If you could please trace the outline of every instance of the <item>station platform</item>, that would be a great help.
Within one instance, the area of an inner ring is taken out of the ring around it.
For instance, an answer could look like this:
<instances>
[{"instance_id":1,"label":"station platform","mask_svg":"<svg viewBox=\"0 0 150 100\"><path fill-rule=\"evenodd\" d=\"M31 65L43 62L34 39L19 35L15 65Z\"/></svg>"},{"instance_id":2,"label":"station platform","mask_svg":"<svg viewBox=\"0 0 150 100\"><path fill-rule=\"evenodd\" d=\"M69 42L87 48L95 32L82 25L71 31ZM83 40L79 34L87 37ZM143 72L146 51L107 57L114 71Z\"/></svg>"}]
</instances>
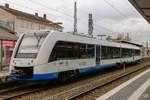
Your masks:
<instances>
[{"instance_id":1,"label":"station platform","mask_svg":"<svg viewBox=\"0 0 150 100\"><path fill-rule=\"evenodd\" d=\"M149 69L145 71L131 79L126 82L115 88L103 95L97 98L96 100L150 100L150 69Z\"/></svg>"}]
</instances>

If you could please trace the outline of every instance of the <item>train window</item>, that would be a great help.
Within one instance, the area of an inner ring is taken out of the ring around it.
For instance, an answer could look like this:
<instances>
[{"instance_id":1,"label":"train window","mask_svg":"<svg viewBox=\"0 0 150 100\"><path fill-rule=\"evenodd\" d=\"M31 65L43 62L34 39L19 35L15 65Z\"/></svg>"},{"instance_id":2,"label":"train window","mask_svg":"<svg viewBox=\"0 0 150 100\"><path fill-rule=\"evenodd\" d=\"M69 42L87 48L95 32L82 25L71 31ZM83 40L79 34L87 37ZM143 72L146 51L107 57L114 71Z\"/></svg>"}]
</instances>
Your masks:
<instances>
[{"instance_id":1,"label":"train window","mask_svg":"<svg viewBox=\"0 0 150 100\"><path fill-rule=\"evenodd\" d=\"M54 61L59 60L70 59L68 60L73 59L80 59L93 58L94 56L94 51L95 51L94 47L95 49L94 45L88 44L76 43L70 42L58 41L55 45L50 56L49 61Z\"/></svg>"},{"instance_id":2,"label":"train window","mask_svg":"<svg viewBox=\"0 0 150 100\"><path fill-rule=\"evenodd\" d=\"M140 50L135 50L135 56L140 56L141 53Z\"/></svg>"},{"instance_id":3,"label":"train window","mask_svg":"<svg viewBox=\"0 0 150 100\"><path fill-rule=\"evenodd\" d=\"M101 48L101 59L107 59L111 58L111 55L109 47L103 46Z\"/></svg>"},{"instance_id":4,"label":"train window","mask_svg":"<svg viewBox=\"0 0 150 100\"><path fill-rule=\"evenodd\" d=\"M110 49L112 49L112 58L120 58L120 48L114 47Z\"/></svg>"},{"instance_id":5,"label":"train window","mask_svg":"<svg viewBox=\"0 0 150 100\"><path fill-rule=\"evenodd\" d=\"M123 58L132 57L133 55L133 50L132 49L122 48L122 56Z\"/></svg>"},{"instance_id":6,"label":"train window","mask_svg":"<svg viewBox=\"0 0 150 100\"><path fill-rule=\"evenodd\" d=\"M119 58L120 56L120 48L114 47L110 47L102 46L101 53L102 57L101 55L101 59L110 59Z\"/></svg>"}]
</instances>

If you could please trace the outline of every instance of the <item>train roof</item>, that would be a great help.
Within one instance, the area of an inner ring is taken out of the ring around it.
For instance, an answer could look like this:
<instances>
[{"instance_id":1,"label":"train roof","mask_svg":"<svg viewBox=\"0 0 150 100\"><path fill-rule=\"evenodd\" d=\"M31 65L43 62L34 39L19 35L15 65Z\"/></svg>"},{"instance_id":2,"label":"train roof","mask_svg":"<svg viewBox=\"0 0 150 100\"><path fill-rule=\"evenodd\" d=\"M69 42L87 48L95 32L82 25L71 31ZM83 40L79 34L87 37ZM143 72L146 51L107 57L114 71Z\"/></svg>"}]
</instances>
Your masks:
<instances>
[{"instance_id":1,"label":"train roof","mask_svg":"<svg viewBox=\"0 0 150 100\"><path fill-rule=\"evenodd\" d=\"M92 37L78 34L74 34L62 32L51 32L51 36L52 34L56 39L56 36L58 40L66 41L75 42L83 43L92 44L99 44L105 46L117 47L128 48L136 49L140 49L141 48L135 45L123 43L119 43L111 41L97 39L97 38Z\"/></svg>"},{"instance_id":2,"label":"train roof","mask_svg":"<svg viewBox=\"0 0 150 100\"><path fill-rule=\"evenodd\" d=\"M102 40L92 37L84 35L78 34L69 33L63 32L54 31L44 30L45 31L41 30L43 31L37 31L32 33L45 34L49 34L47 35L51 37L52 35L52 39L56 40L57 41L66 41L75 42L82 43L93 44L97 44L105 46L117 47L128 48L136 49L140 49L141 48L135 45L123 43L120 43L112 41ZM27 34L26 32L25 34Z\"/></svg>"}]
</instances>

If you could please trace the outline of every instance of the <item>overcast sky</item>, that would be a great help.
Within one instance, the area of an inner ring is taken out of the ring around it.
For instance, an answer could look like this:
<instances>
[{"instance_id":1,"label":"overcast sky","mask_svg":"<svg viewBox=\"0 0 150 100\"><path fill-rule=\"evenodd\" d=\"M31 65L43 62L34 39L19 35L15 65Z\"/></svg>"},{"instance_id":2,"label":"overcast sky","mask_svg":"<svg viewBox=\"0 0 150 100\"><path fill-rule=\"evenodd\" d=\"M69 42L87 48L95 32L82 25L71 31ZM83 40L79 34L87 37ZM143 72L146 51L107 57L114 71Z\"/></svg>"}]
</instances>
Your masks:
<instances>
[{"instance_id":1,"label":"overcast sky","mask_svg":"<svg viewBox=\"0 0 150 100\"><path fill-rule=\"evenodd\" d=\"M73 31L73 11L74 1L78 1L77 2L78 13L77 11L78 18L78 32L83 33L87 33L88 27L88 14L91 13L93 14L94 26L94 34L104 34L114 36L118 35L116 34L130 33L134 41L145 42L150 40L150 26L128 1L129 0L0 0L0 4L4 6L4 3L9 3L11 8L14 8L23 11L33 14L37 11L41 17L45 12L47 15L48 19L58 22L63 22L64 30L65 31Z\"/></svg>"}]
</instances>

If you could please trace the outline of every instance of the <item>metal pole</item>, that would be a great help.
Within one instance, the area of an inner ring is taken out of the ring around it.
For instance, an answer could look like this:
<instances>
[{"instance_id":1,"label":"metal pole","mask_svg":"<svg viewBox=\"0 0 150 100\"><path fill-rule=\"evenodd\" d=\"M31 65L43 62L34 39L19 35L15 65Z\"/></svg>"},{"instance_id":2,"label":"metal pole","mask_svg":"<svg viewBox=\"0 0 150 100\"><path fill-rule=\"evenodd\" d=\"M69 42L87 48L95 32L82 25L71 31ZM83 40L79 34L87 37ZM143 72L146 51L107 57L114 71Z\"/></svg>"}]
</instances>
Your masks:
<instances>
[{"instance_id":1,"label":"metal pole","mask_svg":"<svg viewBox=\"0 0 150 100\"><path fill-rule=\"evenodd\" d=\"M148 40L146 43L146 56L148 56Z\"/></svg>"},{"instance_id":2,"label":"metal pole","mask_svg":"<svg viewBox=\"0 0 150 100\"><path fill-rule=\"evenodd\" d=\"M0 40L1 45L1 49L0 52L1 50L0 54L1 52L0 63L0 71L2 71L2 56L3 52L2 54L3 50L2 52L3 47L2 40Z\"/></svg>"},{"instance_id":3,"label":"metal pole","mask_svg":"<svg viewBox=\"0 0 150 100\"><path fill-rule=\"evenodd\" d=\"M74 34L77 33L77 3L75 1L74 6Z\"/></svg>"},{"instance_id":4,"label":"metal pole","mask_svg":"<svg viewBox=\"0 0 150 100\"><path fill-rule=\"evenodd\" d=\"M125 63L123 63L123 69L125 73L126 68Z\"/></svg>"},{"instance_id":5,"label":"metal pole","mask_svg":"<svg viewBox=\"0 0 150 100\"><path fill-rule=\"evenodd\" d=\"M93 31L93 23L92 14L89 14L89 18L88 22L89 20L88 29L88 33L91 37L93 34L92 35Z\"/></svg>"}]
</instances>

